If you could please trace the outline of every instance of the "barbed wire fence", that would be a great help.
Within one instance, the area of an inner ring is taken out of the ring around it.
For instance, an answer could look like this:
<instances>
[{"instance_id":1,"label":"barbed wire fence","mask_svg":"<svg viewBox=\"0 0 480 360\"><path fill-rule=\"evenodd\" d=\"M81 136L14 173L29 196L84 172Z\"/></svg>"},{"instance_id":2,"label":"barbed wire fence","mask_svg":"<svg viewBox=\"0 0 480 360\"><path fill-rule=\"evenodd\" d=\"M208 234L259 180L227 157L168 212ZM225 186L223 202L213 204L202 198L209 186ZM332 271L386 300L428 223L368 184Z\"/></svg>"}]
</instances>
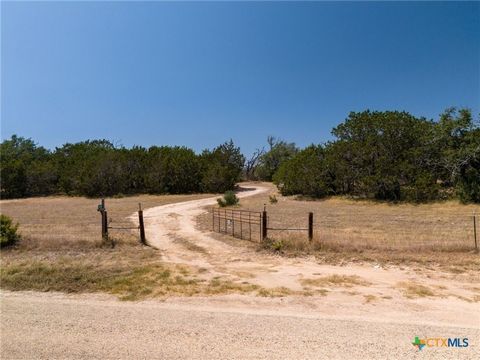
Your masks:
<instances>
[{"instance_id":1,"label":"barbed wire fence","mask_svg":"<svg viewBox=\"0 0 480 360\"><path fill-rule=\"evenodd\" d=\"M321 246L331 246L340 249L358 248L413 250L429 249L469 251L474 250L478 252L479 216L477 212L468 213L464 212L455 214L423 212L391 214L379 212L375 214L358 212L331 213L327 211L302 212L297 209L277 209L273 207L268 209L264 206L263 211L259 211L231 208L211 208L211 230L238 238L258 242L269 240L302 241ZM82 229L101 231L102 240L106 243L115 246L115 233L122 232L137 234L140 243L148 245L145 233L145 219L152 221L159 216L144 216L141 203L137 211L138 217L118 218L109 214L103 199L97 209L100 214L100 221L92 221L88 220L77 223L74 230L81 235ZM29 222L29 226L37 224L41 227L58 226L58 222L51 224L35 220Z\"/></svg>"},{"instance_id":2,"label":"barbed wire fence","mask_svg":"<svg viewBox=\"0 0 480 360\"><path fill-rule=\"evenodd\" d=\"M377 215L356 213L355 214L303 213L294 210L268 211L264 206L264 211L256 211L212 208L211 229L216 232L227 234L239 238L245 239L243 230L245 222L249 230L247 239L251 240L252 236L250 228L254 227L254 237L260 241L271 240L302 241L312 242L321 246L333 246L341 248L415 249L462 250L478 250L477 228L478 216L476 212L469 214L399 214L394 215L384 214ZM249 220L252 216L256 219L252 225Z\"/></svg>"}]
</instances>

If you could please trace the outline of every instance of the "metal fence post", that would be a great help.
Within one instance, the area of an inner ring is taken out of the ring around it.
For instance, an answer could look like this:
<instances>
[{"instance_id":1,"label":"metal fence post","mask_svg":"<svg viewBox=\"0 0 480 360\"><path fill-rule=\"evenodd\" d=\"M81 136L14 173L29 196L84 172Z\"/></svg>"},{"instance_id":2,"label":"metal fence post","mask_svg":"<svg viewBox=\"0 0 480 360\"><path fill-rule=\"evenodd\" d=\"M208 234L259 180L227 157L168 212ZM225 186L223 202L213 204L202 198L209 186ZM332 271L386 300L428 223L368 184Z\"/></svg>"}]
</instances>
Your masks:
<instances>
[{"instance_id":1,"label":"metal fence post","mask_svg":"<svg viewBox=\"0 0 480 360\"><path fill-rule=\"evenodd\" d=\"M313 237L313 213L311 212L309 212L308 221L308 235L309 241L312 241Z\"/></svg>"}]
</instances>

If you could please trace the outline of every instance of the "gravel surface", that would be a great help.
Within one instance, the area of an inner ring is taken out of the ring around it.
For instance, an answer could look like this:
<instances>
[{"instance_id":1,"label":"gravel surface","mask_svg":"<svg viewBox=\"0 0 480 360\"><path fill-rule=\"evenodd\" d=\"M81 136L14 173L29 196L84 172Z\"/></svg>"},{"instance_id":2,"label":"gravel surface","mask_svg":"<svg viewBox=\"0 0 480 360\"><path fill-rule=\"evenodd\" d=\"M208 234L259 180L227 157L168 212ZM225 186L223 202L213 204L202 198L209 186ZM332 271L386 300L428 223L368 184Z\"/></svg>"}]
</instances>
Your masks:
<instances>
[{"instance_id":1,"label":"gravel surface","mask_svg":"<svg viewBox=\"0 0 480 360\"><path fill-rule=\"evenodd\" d=\"M182 309L158 302L125 303L114 300L32 293L17 294L2 292L1 315L1 359L10 359L319 359L476 359L480 357L479 347L480 331L471 328L467 328L397 324L352 320L336 320L321 318L307 318L300 316L265 315L256 313L235 313L199 310L193 307ZM415 336L469 337L471 346L467 348L425 348L419 353L411 343Z\"/></svg>"}]
</instances>

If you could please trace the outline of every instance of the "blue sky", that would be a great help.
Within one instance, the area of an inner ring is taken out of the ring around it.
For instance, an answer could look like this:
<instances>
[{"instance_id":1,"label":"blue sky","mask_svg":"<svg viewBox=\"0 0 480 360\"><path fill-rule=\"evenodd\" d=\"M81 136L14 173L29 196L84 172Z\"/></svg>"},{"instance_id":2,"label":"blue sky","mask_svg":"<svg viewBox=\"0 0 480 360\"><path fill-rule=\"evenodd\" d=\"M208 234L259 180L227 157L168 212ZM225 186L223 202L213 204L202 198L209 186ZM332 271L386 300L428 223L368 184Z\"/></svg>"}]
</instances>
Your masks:
<instances>
[{"instance_id":1,"label":"blue sky","mask_svg":"<svg viewBox=\"0 0 480 360\"><path fill-rule=\"evenodd\" d=\"M23 3L1 2L1 110L2 140L14 134L32 138L43 146L53 148L64 143L96 138L106 138L123 145L185 145L198 150L217 145L231 138L247 153L264 144L269 134L303 145L329 140L331 128L344 120L350 111L373 110L405 110L419 116L435 118L448 106L470 107L477 115L480 111L480 3L405 3L377 2L355 3L292 3L250 2L246 3L78 2Z\"/></svg>"}]
</instances>

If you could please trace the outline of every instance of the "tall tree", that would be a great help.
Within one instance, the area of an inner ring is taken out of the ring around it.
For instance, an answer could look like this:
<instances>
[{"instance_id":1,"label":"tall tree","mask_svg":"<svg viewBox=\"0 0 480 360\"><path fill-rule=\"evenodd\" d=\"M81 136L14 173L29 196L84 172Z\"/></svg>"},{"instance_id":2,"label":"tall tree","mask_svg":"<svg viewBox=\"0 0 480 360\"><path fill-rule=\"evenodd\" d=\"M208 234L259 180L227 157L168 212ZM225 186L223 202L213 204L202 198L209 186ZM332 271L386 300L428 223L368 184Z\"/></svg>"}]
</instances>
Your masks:
<instances>
[{"instance_id":1,"label":"tall tree","mask_svg":"<svg viewBox=\"0 0 480 360\"><path fill-rule=\"evenodd\" d=\"M232 140L217 147L212 151L206 149L202 154L202 190L206 192L211 192L220 193L228 190L232 190L240 179L245 160L244 156L240 153L240 148L235 146Z\"/></svg>"},{"instance_id":2,"label":"tall tree","mask_svg":"<svg viewBox=\"0 0 480 360\"><path fill-rule=\"evenodd\" d=\"M267 137L267 141L269 148L259 159L258 165L256 169L256 176L260 179L266 181L272 181L273 176L283 162L291 158L296 154L298 150L295 143L288 143L284 141L271 136Z\"/></svg>"}]
</instances>

